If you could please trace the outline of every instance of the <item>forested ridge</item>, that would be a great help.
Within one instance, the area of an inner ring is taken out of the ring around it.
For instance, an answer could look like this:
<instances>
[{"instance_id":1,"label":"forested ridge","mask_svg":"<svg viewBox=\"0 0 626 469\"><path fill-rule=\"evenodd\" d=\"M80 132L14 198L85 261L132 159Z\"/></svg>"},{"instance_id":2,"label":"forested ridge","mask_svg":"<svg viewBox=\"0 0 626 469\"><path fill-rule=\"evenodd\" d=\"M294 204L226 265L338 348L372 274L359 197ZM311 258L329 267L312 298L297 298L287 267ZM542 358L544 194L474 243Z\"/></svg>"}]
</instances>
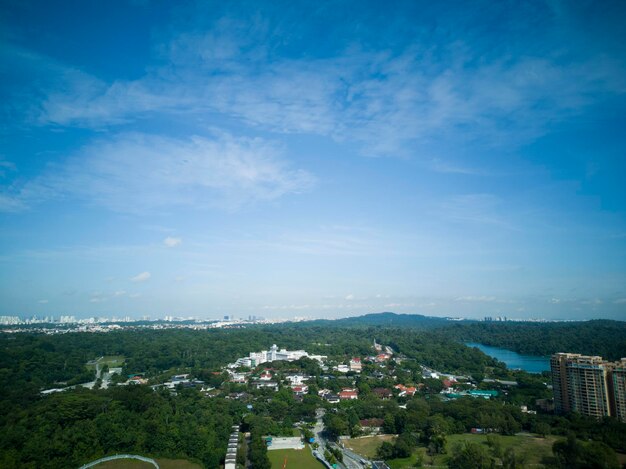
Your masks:
<instances>
[{"instance_id":1,"label":"forested ridge","mask_svg":"<svg viewBox=\"0 0 626 469\"><path fill-rule=\"evenodd\" d=\"M558 352L568 352L589 355L598 355L608 360L617 360L626 356L626 322L606 320L594 320L590 321L570 323L566 322L553 323L507 322L498 323L486 322L463 324L453 324L446 327L445 331L450 336L464 342L469 341L505 348L524 354L545 356Z\"/></svg>"},{"instance_id":2,"label":"forested ridge","mask_svg":"<svg viewBox=\"0 0 626 469\"><path fill-rule=\"evenodd\" d=\"M431 331L433 333L443 333L448 337L464 342L477 342L487 345L500 347L524 354L544 356L559 352L579 353L589 355L599 355L608 360L617 360L626 356L626 321L598 320L567 322L534 322L500 321L494 322L472 321L454 321L415 314L398 314L386 312L342 319L337 321L318 321L325 326L340 325L344 327L370 327L379 326Z\"/></svg>"}]
</instances>

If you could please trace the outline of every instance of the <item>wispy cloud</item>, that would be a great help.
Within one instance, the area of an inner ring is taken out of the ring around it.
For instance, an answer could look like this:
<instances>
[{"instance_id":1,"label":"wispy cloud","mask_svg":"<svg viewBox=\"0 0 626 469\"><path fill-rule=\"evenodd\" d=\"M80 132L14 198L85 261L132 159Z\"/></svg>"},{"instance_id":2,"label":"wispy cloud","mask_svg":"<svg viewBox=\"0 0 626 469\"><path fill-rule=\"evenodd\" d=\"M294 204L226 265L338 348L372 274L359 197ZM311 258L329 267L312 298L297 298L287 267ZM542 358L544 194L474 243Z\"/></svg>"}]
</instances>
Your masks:
<instances>
[{"instance_id":1,"label":"wispy cloud","mask_svg":"<svg viewBox=\"0 0 626 469\"><path fill-rule=\"evenodd\" d=\"M433 158L430 162L429 169L436 172L447 174L459 174L463 175L486 176L491 174L490 172L480 169L472 167L465 165L458 164L438 158Z\"/></svg>"},{"instance_id":2,"label":"wispy cloud","mask_svg":"<svg viewBox=\"0 0 626 469\"><path fill-rule=\"evenodd\" d=\"M489 55L475 61L476 45L453 42L440 44L436 61L430 50L419 44L408 44L400 50L360 50L351 46L327 58L267 57L266 50L271 39L268 31L259 28L251 40L250 32L229 21L230 28L221 27L204 34L182 33L164 45L169 63L136 80L105 83L96 78L74 72L63 89L50 93L41 106L40 121L72 126L99 127L140 119L150 113L198 113L217 112L248 124L280 133L308 133L329 136L341 141L349 140L362 143L362 152L379 155L403 153L406 143L460 133L498 143L528 140L544 134L552 123L568 118L600 100L626 92L623 63L610 57L583 57L563 62L556 57L524 55L514 60L508 55Z\"/></svg>"},{"instance_id":3,"label":"wispy cloud","mask_svg":"<svg viewBox=\"0 0 626 469\"><path fill-rule=\"evenodd\" d=\"M500 209L503 202L501 198L493 194L485 193L472 193L452 196L447 198L438 204L437 208L441 216L446 219L456 222L465 223L471 223L483 225L493 225L512 230L517 228L510 223Z\"/></svg>"},{"instance_id":4,"label":"wispy cloud","mask_svg":"<svg viewBox=\"0 0 626 469\"><path fill-rule=\"evenodd\" d=\"M110 140L101 140L85 147L74 156L55 166L41 176L20 186L13 185L0 194L0 207L6 210L23 208L36 203L56 198L73 197L88 203L100 205L112 210L124 212L140 212L189 205L199 208L217 207L231 209L261 200L271 200L284 195L308 190L314 182L314 177L304 170L292 169L281 158L281 148L273 143L257 138L235 138L224 133L210 139L196 136L184 140L137 133L127 133L115 136Z\"/></svg>"},{"instance_id":5,"label":"wispy cloud","mask_svg":"<svg viewBox=\"0 0 626 469\"><path fill-rule=\"evenodd\" d=\"M183 242L181 238L173 237L166 237L163 241L164 245L171 248L179 245Z\"/></svg>"},{"instance_id":6,"label":"wispy cloud","mask_svg":"<svg viewBox=\"0 0 626 469\"><path fill-rule=\"evenodd\" d=\"M146 271L135 276L130 279L133 282L142 282L146 281L151 278L151 273Z\"/></svg>"}]
</instances>

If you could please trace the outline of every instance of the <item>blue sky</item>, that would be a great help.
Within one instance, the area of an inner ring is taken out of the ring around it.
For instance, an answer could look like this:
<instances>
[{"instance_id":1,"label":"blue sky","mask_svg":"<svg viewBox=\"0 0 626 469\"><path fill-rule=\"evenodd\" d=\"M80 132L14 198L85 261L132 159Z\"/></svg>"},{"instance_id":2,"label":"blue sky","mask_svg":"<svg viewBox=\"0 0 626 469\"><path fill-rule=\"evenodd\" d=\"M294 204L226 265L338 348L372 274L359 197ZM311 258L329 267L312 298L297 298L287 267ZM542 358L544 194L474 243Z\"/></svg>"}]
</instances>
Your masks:
<instances>
[{"instance_id":1,"label":"blue sky","mask_svg":"<svg viewBox=\"0 0 626 469\"><path fill-rule=\"evenodd\" d=\"M148 315L334 317L381 311L474 317L626 318L626 39L624 2L399 2L151 2L51 2L1 1L0 13L0 314Z\"/></svg>"}]
</instances>

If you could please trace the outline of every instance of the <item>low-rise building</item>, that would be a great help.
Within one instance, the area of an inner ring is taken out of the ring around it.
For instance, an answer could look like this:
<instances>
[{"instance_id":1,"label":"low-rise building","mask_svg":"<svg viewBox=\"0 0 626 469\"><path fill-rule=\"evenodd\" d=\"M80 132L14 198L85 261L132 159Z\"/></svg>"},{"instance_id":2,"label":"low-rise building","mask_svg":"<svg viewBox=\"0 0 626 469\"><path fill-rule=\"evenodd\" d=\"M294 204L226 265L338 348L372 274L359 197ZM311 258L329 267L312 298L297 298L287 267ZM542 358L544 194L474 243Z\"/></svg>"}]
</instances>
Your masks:
<instances>
[{"instance_id":1,"label":"low-rise building","mask_svg":"<svg viewBox=\"0 0 626 469\"><path fill-rule=\"evenodd\" d=\"M393 387L399 391L398 397L408 396L413 396L417 390L417 388L412 386L408 387L402 384L398 384Z\"/></svg>"},{"instance_id":2,"label":"low-rise building","mask_svg":"<svg viewBox=\"0 0 626 469\"><path fill-rule=\"evenodd\" d=\"M373 395L374 394L378 397L383 400L387 400L391 398L393 395L392 391L388 389L384 388L374 388L372 391Z\"/></svg>"},{"instance_id":3,"label":"low-rise building","mask_svg":"<svg viewBox=\"0 0 626 469\"><path fill-rule=\"evenodd\" d=\"M292 375L288 375L284 378L292 385L301 385L311 377L305 375L299 374L294 374Z\"/></svg>"},{"instance_id":4,"label":"low-rise building","mask_svg":"<svg viewBox=\"0 0 626 469\"><path fill-rule=\"evenodd\" d=\"M248 357L244 357L240 358L235 362L228 365L229 368L246 367L254 367L267 362L278 361L294 361L304 357L308 357L321 363L328 357L321 355L310 355L304 350L291 351L284 349L279 349L277 345L273 344L268 351L255 352L251 352Z\"/></svg>"},{"instance_id":5,"label":"low-rise building","mask_svg":"<svg viewBox=\"0 0 626 469\"><path fill-rule=\"evenodd\" d=\"M351 400L358 399L358 391L359 390L355 389L344 388L339 394L339 399L342 400Z\"/></svg>"},{"instance_id":6,"label":"low-rise building","mask_svg":"<svg viewBox=\"0 0 626 469\"><path fill-rule=\"evenodd\" d=\"M268 388L272 389L276 391L276 389L277 391L279 386L277 382L273 381L264 381L259 380L252 382L252 384L257 389Z\"/></svg>"},{"instance_id":7,"label":"low-rise building","mask_svg":"<svg viewBox=\"0 0 626 469\"><path fill-rule=\"evenodd\" d=\"M309 389L307 385L296 385L291 387L295 395L297 396L301 396L307 394Z\"/></svg>"},{"instance_id":8,"label":"low-rise building","mask_svg":"<svg viewBox=\"0 0 626 469\"><path fill-rule=\"evenodd\" d=\"M363 419L359 421L361 427L363 432L373 434L379 433L382 431L382 427L385 420L378 418L372 418L370 419Z\"/></svg>"},{"instance_id":9,"label":"low-rise building","mask_svg":"<svg viewBox=\"0 0 626 469\"><path fill-rule=\"evenodd\" d=\"M351 359L349 364L350 370L351 371L359 373L362 371L362 365L360 357L356 357Z\"/></svg>"}]
</instances>

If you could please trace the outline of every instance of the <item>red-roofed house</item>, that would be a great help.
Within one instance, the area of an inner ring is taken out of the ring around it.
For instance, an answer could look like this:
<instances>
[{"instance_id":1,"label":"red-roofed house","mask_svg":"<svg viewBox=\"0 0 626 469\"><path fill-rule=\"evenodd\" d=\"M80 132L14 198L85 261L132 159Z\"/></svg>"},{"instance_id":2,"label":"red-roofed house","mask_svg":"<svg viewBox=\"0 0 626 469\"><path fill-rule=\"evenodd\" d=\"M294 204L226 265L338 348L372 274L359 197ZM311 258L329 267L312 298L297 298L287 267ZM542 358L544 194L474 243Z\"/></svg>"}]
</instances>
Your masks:
<instances>
[{"instance_id":1,"label":"red-roofed house","mask_svg":"<svg viewBox=\"0 0 626 469\"><path fill-rule=\"evenodd\" d=\"M350 365L350 370L359 373L362 371L362 366L361 359L357 357L350 359L349 367Z\"/></svg>"},{"instance_id":2,"label":"red-roofed house","mask_svg":"<svg viewBox=\"0 0 626 469\"><path fill-rule=\"evenodd\" d=\"M407 387L402 384L397 384L399 385L394 386L394 388L399 390L400 391L398 395L400 397L407 395L413 396L417 390L415 387Z\"/></svg>"},{"instance_id":3,"label":"red-roofed house","mask_svg":"<svg viewBox=\"0 0 626 469\"><path fill-rule=\"evenodd\" d=\"M356 389L352 389L344 388L339 394L339 398L342 400L349 400L358 399L358 390Z\"/></svg>"},{"instance_id":4,"label":"red-roofed house","mask_svg":"<svg viewBox=\"0 0 626 469\"><path fill-rule=\"evenodd\" d=\"M296 385L291 387L295 395L300 395L300 396L308 393L308 386L306 385Z\"/></svg>"},{"instance_id":5,"label":"red-roofed house","mask_svg":"<svg viewBox=\"0 0 626 469\"><path fill-rule=\"evenodd\" d=\"M388 389L384 388L374 388L372 391L373 394L384 400L390 399L393 395L392 391Z\"/></svg>"}]
</instances>

